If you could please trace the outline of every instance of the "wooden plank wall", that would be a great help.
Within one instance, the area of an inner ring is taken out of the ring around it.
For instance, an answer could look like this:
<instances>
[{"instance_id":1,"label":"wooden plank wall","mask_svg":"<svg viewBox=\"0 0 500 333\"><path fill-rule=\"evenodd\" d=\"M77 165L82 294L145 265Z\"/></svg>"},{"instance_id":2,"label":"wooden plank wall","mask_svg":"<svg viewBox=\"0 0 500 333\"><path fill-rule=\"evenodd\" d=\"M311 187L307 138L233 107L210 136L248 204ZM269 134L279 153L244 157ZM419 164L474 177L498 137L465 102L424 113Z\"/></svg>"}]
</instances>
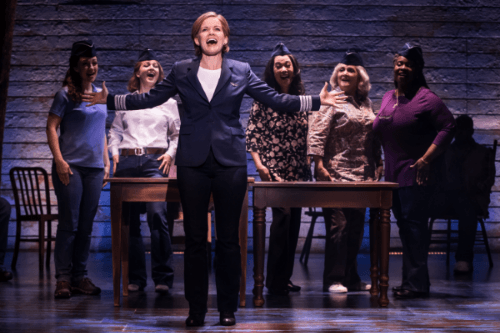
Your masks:
<instances>
[{"instance_id":1,"label":"wooden plank wall","mask_svg":"<svg viewBox=\"0 0 500 333\"><path fill-rule=\"evenodd\" d=\"M365 0L311 0L306 3L298 0L223 0L213 1L191 0L183 2L175 0L124 0L91 1L19 0L17 5L3 155L1 195L14 202L7 173L14 166L42 166L50 172L51 158L45 135L45 121L55 92L59 89L67 67L71 44L80 39L91 39L97 44L100 69L98 81L105 80L110 90L116 93L125 93L126 84L139 51L147 47L156 49L167 72L174 61L194 56L190 36L191 25L200 14L212 9L228 18L231 29L229 57L248 62L260 77L275 43L284 42L301 63L306 88L309 93L318 93L346 48L355 46L361 50L373 85L370 96L378 109L383 94L392 87L392 58L395 51L408 41L422 45L426 64L425 72L430 88L440 96L455 115L468 114L475 120L476 141L490 146L494 139L500 139L500 91L498 82L500 77L500 2L493 0L464 1L460 0L381 0L376 2ZM104 189L93 231L92 250L110 250L110 226L109 189ZM500 248L500 184L497 177L487 227L492 248L497 252ZM246 125L251 100L246 98L242 107L242 123ZM309 219L304 216L299 250L309 226ZM392 225L392 245L398 247L397 226ZM14 224L13 219L9 229L9 247L13 244ZM324 227L320 219L314 235L324 235ZM313 250L322 250L323 242L313 241ZM249 157L249 175L256 175L255 168ZM36 234L36 228L28 226L22 232Z\"/></svg>"}]
</instances>

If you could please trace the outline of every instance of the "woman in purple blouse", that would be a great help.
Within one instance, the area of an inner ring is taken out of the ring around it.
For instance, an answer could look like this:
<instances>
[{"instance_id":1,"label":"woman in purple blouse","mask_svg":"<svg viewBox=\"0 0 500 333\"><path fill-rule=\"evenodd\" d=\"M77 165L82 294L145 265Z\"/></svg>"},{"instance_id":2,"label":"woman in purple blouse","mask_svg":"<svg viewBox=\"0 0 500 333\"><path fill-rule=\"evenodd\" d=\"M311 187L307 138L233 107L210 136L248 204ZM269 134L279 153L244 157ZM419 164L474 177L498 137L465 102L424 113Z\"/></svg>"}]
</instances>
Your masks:
<instances>
[{"instance_id":1,"label":"woman in purple blouse","mask_svg":"<svg viewBox=\"0 0 500 333\"><path fill-rule=\"evenodd\" d=\"M380 137L385 157L385 180L399 183L399 189L394 191L392 209L398 225L403 249L403 262L402 285L392 288L396 298L405 299L428 296L430 284L427 264L428 242L428 213L429 199L441 160L439 156L453 139L455 124L453 116L439 97L429 90L423 72L424 62L421 48L407 43L394 57L394 78L395 88L384 95L379 113L374 121L373 130Z\"/></svg>"}]
</instances>

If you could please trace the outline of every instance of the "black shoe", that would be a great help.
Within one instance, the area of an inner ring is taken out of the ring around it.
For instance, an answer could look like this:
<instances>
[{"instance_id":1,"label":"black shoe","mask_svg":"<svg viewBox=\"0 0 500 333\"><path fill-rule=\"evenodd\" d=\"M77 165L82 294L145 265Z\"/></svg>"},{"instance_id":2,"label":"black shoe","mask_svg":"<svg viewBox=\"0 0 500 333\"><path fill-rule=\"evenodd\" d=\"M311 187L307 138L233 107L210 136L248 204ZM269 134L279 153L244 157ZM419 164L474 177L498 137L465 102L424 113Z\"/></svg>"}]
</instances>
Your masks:
<instances>
[{"instance_id":1,"label":"black shoe","mask_svg":"<svg viewBox=\"0 0 500 333\"><path fill-rule=\"evenodd\" d=\"M366 291L370 291L371 287L371 284L368 284L364 282L360 281L360 282L354 284L348 287L348 291L351 292Z\"/></svg>"},{"instance_id":2,"label":"black shoe","mask_svg":"<svg viewBox=\"0 0 500 333\"><path fill-rule=\"evenodd\" d=\"M13 276L11 272L4 269L3 269L1 270L0 271L0 282L5 282L10 280L14 277Z\"/></svg>"},{"instance_id":3,"label":"black shoe","mask_svg":"<svg viewBox=\"0 0 500 333\"><path fill-rule=\"evenodd\" d=\"M205 315L203 314L190 314L186 320L186 326L191 327L202 326L204 325L204 321Z\"/></svg>"},{"instance_id":4,"label":"black shoe","mask_svg":"<svg viewBox=\"0 0 500 333\"><path fill-rule=\"evenodd\" d=\"M290 290L289 290L287 286L286 288L282 289L274 288L268 288L268 293L272 295L280 296L284 296L288 295Z\"/></svg>"},{"instance_id":5,"label":"black shoe","mask_svg":"<svg viewBox=\"0 0 500 333\"><path fill-rule=\"evenodd\" d=\"M220 324L224 326L234 326L236 323L234 312L230 311L224 311L220 312Z\"/></svg>"},{"instance_id":6,"label":"black shoe","mask_svg":"<svg viewBox=\"0 0 500 333\"><path fill-rule=\"evenodd\" d=\"M299 292L301 289L301 287L293 284L291 280L290 279L287 285L288 290L291 292Z\"/></svg>"},{"instance_id":7,"label":"black shoe","mask_svg":"<svg viewBox=\"0 0 500 333\"><path fill-rule=\"evenodd\" d=\"M400 284L399 286L396 286L392 287L392 292L395 293L400 291L404 289L403 288Z\"/></svg>"},{"instance_id":8,"label":"black shoe","mask_svg":"<svg viewBox=\"0 0 500 333\"><path fill-rule=\"evenodd\" d=\"M429 293L427 292L418 292L405 289L402 289L394 293L395 298L400 299L411 299L427 297L429 296Z\"/></svg>"}]
</instances>

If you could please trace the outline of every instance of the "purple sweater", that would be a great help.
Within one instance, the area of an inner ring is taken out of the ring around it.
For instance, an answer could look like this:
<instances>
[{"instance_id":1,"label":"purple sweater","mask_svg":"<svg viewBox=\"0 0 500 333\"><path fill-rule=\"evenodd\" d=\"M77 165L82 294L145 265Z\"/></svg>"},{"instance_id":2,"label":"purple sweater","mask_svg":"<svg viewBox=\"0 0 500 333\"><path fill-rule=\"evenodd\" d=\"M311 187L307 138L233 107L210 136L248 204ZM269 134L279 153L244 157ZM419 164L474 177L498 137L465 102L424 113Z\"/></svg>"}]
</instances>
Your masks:
<instances>
[{"instance_id":1,"label":"purple sweater","mask_svg":"<svg viewBox=\"0 0 500 333\"><path fill-rule=\"evenodd\" d=\"M454 117L439 97L423 86L417 93L412 100L408 100L405 96L401 96L397 102L394 89L384 95L380 110L373 124L373 131L380 137L385 157L385 181L398 182L400 187L416 185L416 170L409 167L423 156L432 143L446 147L453 139L455 127ZM436 161L430 165L432 170L437 170Z\"/></svg>"}]
</instances>

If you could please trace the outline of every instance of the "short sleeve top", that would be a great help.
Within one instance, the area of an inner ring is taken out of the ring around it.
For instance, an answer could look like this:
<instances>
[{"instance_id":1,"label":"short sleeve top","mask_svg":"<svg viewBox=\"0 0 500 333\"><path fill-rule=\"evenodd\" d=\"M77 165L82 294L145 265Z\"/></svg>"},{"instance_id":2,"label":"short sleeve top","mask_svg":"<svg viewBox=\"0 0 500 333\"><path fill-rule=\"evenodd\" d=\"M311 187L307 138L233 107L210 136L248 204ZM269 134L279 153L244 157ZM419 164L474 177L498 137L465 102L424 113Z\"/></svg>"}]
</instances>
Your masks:
<instances>
[{"instance_id":1,"label":"short sleeve top","mask_svg":"<svg viewBox=\"0 0 500 333\"><path fill-rule=\"evenodd\" d=\"M69 164L83 167L104 168L103 158L106 116L107 118L107 109L105 105L96 105L87 107L88 102L75 102L69 97L66 86L56 93L54 100L49 112L62 118L60 126L59 144L61 153L65 161ZM94 92L100 91L94 86L92 86Z\"/></svg>"}]
</instances>

